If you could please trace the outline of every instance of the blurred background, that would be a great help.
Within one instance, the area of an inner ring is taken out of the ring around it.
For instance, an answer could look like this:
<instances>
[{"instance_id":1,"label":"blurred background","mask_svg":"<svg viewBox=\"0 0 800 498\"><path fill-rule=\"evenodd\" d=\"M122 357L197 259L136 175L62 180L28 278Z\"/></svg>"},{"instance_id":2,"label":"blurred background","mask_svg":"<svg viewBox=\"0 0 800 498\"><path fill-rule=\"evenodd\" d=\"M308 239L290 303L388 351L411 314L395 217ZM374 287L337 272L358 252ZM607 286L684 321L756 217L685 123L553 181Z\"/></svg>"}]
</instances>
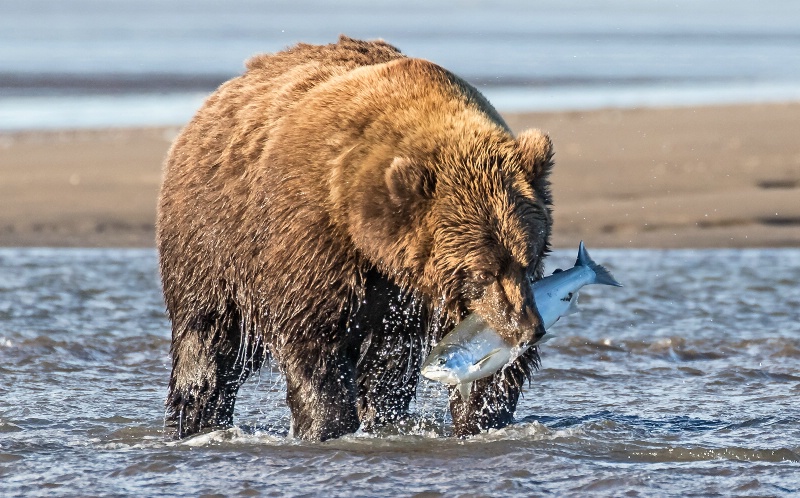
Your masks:
<instances>
[{"instance_id":1,"label":"blurred background","mask_svg":"<svg viewBox=\"0 0 800 498\"><path fill-rule=\"evenodd\" d=\"M359 38L383 38L407 54L437 62L477 85L501 111L567 110L612 107L664 106L800 100L800 1L691 0L663 1L616 0L530 1L376 1L134 0L0 0L0 130L184 124L213 87L242 71L244 60L257 53L278 51L297 42L331 43L342 33Z\"/></svg>"}]
</instances>

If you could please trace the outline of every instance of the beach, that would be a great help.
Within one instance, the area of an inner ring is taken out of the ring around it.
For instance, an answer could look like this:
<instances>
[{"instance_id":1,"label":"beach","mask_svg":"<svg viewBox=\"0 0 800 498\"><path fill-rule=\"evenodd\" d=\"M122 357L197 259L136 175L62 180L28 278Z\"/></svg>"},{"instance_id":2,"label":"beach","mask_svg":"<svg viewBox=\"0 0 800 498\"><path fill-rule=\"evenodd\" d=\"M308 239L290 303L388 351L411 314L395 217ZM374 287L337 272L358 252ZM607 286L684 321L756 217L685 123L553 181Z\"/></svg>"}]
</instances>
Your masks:
<instances>
[{"instance_id":1,"label":"beach","mask_svg":"<svg viewBox=\"0 0 800 498\"><path fill-rule=\"evenodd\" d=\"M800 103L643 109L504 114L508 124L516 131L532 127L549 132L555 148L555 166L551 177L554 200L553 247L574 247L581 238L591 247L642 248L763 247L800 246L800 143L796 135ZM99 247L148 247L154 245L154 224L162 164L179 127L129 129L38 131L0 134L0 246Z\"/></svg>"}]
</instances>

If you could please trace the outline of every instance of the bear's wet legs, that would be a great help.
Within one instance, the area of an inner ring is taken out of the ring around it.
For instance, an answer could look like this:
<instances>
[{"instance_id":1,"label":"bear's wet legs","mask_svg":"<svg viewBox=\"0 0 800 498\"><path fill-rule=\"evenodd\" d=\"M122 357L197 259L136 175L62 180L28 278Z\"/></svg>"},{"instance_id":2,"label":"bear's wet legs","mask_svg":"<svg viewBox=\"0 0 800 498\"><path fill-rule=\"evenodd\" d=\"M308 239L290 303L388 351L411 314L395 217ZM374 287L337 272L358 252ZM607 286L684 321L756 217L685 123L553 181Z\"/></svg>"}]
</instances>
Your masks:
<instances>
[{"instance_id":1,"label":"bear's wet legs","mask_svg":"<svg viewBox=\"0 0 800 498\"><path fill-rule=\"evenodd\" d=\"M375 334L368 338L358 365L359 376L358 380L359 386L358 409L363 429L369 431L384 425L398 422L407 417L410 401L414 398L419 378L419 368L426 350L421 331L395 330L393 334Z\"/></svg>"},{"instance_id":2,"label":"bear's wet legs","mask_svg":"<svg viewBox=\"0 0 800 498\"><path fill-rule=\"evenodd\" d=\"M478 434L492 428L503 428L512 422L519 394L519 389L512 386L506 386L501 382L481 380L475 382L467 404L462 400L460 393L453 388L450 389L450 408L453 421L453 435L458 436L465 436Z\"/></svg>"},{"instance_id":3,"label":"bear's wet legs","mask_svg":"<svg viewBox=\"0 0 800 498\"><path fill-rule=\"evenodd\" d=\"M187 327L174 333L172 348L172 370L166 402L166 425L174 431L174 435L179 438L191 435L207 428L230 426L233 422L235 399L238 389L250 375L260 367L264 358L264 349L260 342L251 340L242 345L236 312L225 316L199 315L188 321Z\"/></svg>"},{"instance_id":4,"label":"bear's wet legs","mask_svg":"<svg viewBox=\"0 0 800 498\"><path fill-rule=\"evenodd\" d=\"M419 367L427 351L425 329L426 315L420 302L409 292L404 292L385 276L373 268L367 273L363 301L349 318L349 330L354 339L358 341L357 371L358 375L358 410L362 429L369 431L380 426L397 422L407 418L408 407L415 394L419 376Z\"/></svg>"},{"instance_id":5,"label":"bear's wet legs","mask_svg":"<svg viewBox=\"0 0 800 498\"><path fill-rule=\"evenodd\" d=\"M539 357L536 348L531 348L522 355L514 364L490 377L480 379L474 383L469 399L465 402L455 388L450 388L450 409L453 421L453 432L455 436L465 436L478 434L492 428L502 428L512 423L514 414L522 387L525 381L537 367L539 363Z\"/></svg>"},{"instance_id":6,"label":"bear's wet legs","mask_svg":"<svg viewBox=\"0 0 800 498\"><path fill-rule=\"evenodd\" d=\"M311 349L306 344L301 355L297 347L287 356L279 358L287 380L287 404L291 410L293 435L302 439L322 441L355 432L359 426L356 404L355 371L352 358L347 352L337 348L320 347Z\"/></svg>"}]
</instances>

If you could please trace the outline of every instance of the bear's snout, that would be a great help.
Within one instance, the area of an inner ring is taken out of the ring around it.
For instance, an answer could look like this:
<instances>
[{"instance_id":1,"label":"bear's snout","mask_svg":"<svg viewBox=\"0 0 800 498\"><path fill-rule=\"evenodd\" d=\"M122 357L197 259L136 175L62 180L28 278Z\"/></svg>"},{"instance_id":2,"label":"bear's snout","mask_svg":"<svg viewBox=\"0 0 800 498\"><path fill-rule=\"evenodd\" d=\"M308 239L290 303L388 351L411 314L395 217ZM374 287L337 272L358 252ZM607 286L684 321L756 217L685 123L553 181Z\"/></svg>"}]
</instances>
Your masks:
<instances>
[{"instance_id":1,"label":"bear's snout","mask_svg":"<svg viewBox=\"0 0 800 498\"><path fill-rule=\"evenodd\" d=\"M543 336L545 332L542 321L535 304L532 288L524 274L516 276L507 276L499 277L488 285L482 297L472 303L471 310L481 316L500 335L510 343L518 345L534 341Z\"/></svg>"}]
</instances>

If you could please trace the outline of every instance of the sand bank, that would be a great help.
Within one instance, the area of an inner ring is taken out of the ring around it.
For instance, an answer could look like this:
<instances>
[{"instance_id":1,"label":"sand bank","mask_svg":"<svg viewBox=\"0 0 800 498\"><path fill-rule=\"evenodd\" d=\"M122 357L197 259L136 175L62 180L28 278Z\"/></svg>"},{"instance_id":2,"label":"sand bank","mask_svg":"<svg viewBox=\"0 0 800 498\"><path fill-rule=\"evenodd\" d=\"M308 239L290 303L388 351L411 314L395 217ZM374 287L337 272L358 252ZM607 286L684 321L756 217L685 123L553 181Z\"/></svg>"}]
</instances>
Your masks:
<instances>
[{"instance_id":1,"label":"sand bank","mask_svg":"<svg viewBox=\"0 0 800 498\"><path fill-rule=\"evenodd\" d=\"M797 137L800 104L686 108L514 114L505 116L514 130L535 127L549 132L556 148L556 164L552 179L555 200L554 246L573 248L581 238L591 247L719 247L800 246L800 141ZM161 129L127 129L0 134L0 246L106 246L145 247L153 245L155 212L162 162L178 128Z\"/></svg>"}]
</instances>

